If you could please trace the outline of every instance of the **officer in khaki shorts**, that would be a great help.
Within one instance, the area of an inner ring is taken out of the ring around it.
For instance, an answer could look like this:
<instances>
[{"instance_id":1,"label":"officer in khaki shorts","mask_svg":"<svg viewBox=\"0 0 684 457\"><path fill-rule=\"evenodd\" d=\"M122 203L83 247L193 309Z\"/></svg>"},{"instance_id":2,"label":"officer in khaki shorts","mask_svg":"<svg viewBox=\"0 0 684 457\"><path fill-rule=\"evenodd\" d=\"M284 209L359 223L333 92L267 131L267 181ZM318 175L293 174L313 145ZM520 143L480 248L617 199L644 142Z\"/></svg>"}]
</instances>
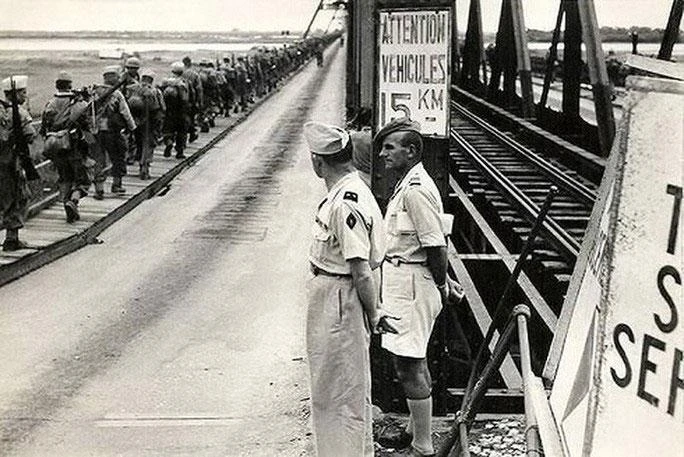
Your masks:
<instances>
[{"instance_id":1,"label":"officer in khaki shorts","mask_svg":"<svg viewBox=\"0 0 684 457\"><path fill-rule=\"evenodd\" d=\"M312 165L316 175L325 181L328 193L318 206L313 229L313 237L309 258L312 275L308 282L307 351L311 378L312 400L312 419L318 457L352 457L373 455L372 420L370 397L371 382L369 352L370 330L381 333L396 331L378 305L378 287L372 270L379 267L384 257L384 232L382 215L369 188L359 177L352 164L352 145L348 133L340 128L315 122L310 122L304 125L304 133L311 152Z\"/></svg>"},{"instance_id":2,"label":"officer in khaki shorts","mask_svg":"<svg viewBox=\"0 0 684 457\"><path fill-rule=\"evenodd\" d=\"M396 171L400 179L388 204L385 218L387 233L387 247L385 261L382 268L382 291L383 307L389 314L401 318L396 322L397 334L382 335L382 346L392 354L396 371L405 393L410 413L409 425L402 441L404 446L411 445L409 456L425 456L434 454L431 436L432 401L431 394L431 379L426 360L427 346L435 320L449 297L449 285L447 281L447 257L444 221L449 219L444 215L440 194L434 182L425 170L421 162L423 147L419 124L406 118L391 121L376 134L373 145L384 159L386 168Z\"/></svg>"}]
</instances>

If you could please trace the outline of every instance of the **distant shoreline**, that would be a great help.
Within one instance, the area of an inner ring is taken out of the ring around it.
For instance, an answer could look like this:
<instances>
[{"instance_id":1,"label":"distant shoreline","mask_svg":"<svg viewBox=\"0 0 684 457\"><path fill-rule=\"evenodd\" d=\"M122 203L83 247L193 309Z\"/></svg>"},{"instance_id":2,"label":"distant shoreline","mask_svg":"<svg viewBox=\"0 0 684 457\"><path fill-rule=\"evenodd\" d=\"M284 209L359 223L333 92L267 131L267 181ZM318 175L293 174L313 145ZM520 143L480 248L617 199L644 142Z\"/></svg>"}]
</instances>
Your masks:
<instances>
[{"instance_id":1,"label":"distant shoreline","mask_svg":"<svg viewBox=\"0 0 684 457\"><path fill-rule=\"evenodd\" d=\"M190 40L200 42L234 43L249 42L266 38L270 41L279 42L288 42L298 39L302 36L302 31L286 31L290 34L284 34L285 31L243 31L237 30L223 31L190 31L186 32L172 31L18 31L6 30L0 32L0 38L5 39L125 39L140 41L152 41L156 40L173 41L183 41ZM609 28L601 28L601 34L604 42L623 43L630 43L631 39L627 31L632 29ZM663 31L659 29L647 29L636 27L632 28L639 31L639 43L661 43ZM549 42L552 32L534 30L530 29L528 33L528 39L530 43L540 43ZM487 32L484 37L484 42L495 42L495 33Z\"/></svg>"}]
</instances>

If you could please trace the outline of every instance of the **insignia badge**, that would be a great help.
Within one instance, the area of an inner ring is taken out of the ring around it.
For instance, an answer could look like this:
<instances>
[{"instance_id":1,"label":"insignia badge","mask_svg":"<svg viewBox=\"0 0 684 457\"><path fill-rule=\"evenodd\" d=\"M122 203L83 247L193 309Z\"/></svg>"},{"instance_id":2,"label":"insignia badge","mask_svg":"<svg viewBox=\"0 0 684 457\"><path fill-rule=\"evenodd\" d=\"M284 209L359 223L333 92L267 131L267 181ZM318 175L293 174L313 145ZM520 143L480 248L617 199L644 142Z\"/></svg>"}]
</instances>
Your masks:
<instances>
[{"instance_id":1,"label":"insignia badge","mask_svg":"<svg viewBox=\"0 0 684 457\"><path fill-rule=\"evenodd\" d=\"M357 222L357 221L356 217L352 214L349 214L349 215L346 220L346 224L348 225L350 229L353 229Z\"/></svg>"},{"instance_id":2,"label":"insignia badge","mask_svg":"<svg viewBox=\"0 0 684 457\"><path fill-rule=\"evenodd\" d=\"M358 196L355 192L347 191L346 191L343 197L343 199L348 200L350 200L354 202L358 202Z\"/></svg>"}]
</instances>

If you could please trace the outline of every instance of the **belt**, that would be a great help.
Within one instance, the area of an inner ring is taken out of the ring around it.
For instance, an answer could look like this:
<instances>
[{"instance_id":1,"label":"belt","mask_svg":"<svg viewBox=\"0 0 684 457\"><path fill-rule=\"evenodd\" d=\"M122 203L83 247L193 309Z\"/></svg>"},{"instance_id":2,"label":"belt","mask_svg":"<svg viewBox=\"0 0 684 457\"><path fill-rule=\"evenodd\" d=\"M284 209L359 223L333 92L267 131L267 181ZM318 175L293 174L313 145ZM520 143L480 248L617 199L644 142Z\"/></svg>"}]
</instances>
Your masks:
<instances>
[{"instance_id":1,"label":"belt","mask_svg":"<svg viewBox=\"0 0 684 457\"><path fill-rule=\"evenodd\" d=\"M392 258L388 257L385 257L385 261L386 261L393 264L394 266L398 266L403 264L418 265L427 266L427 261L406 261L400 258L396 257Z\"/></svg>"},{"instance_id":2,"label":"belt","mask_svg":"<svg viewBox=\"0 0 684 457\"><path fill-rule=\"evenodd\" d=\"M320 268L312 263L310 263L310 269L314 276L319 276L319 275L338 278L350 278L353 276L350 274L342 274L329 272Z\"/></svg>"}]
</instances>

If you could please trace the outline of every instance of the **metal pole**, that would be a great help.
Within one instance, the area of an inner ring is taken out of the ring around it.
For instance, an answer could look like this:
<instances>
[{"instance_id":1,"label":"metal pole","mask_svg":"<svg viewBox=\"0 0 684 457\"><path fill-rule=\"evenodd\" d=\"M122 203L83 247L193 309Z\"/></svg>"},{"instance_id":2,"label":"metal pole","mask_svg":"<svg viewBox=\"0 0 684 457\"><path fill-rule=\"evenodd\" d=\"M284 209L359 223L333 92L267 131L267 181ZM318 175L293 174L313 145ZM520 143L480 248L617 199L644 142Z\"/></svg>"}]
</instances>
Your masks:
<instances>
[{"instance_id":1,"label":"metal pole","mask_svg":"<svg viewBox=\"0 0 684 457\"><path fill-rule=\"evenodd\" d=\"M684 10L684 0L673 0L671 11L661 45L657 58L661 60L671 60L673 48L677 41L682 17Z\"/></svg>"},{"instance_id":2,"label":"metal pole","mask_svg":"<svg viewBox=\"0 0 684 457\"><path fill-rule=\"evenodd\" d=\"M532 85L531 64L526 30L525 25L523 8L521 0L511 0L511 7L513 30L516 50L518 77L519 75L522 94L522 114L523 118L529 118L533 116L534 110L534 97Z\"/></svg>"},{"instance_id":3,"label":"metal pole","mask_svg":"<svg viewBox=\"0 0 684 457\"><path fill-rule=\"evenodd\" d=\"M558 54L557 50L560 37L561 28L564 11L563 3L562 0L559 4L559 8L556 21L556 25L553 33L551 45L549 51L549 55L547 59L546 66L545 75L542 92L540 99L539 106L543 109L546 105L551 83L553 77L554 65Z\"/></svg>"},{"instance_id":4,"label":"metal pole","mask_svg":"<svg viewBox=\"0 0 684 457\"><path fill-rule=\"evenodd\" d=\"M452 21L452 36L451 45L452 49L451 53L452 63L452 73L451 77L452 81L452 84L456 82L460 71L460 54L458 34L457 13L457 0L453 0Z\"/></svg>"},{"instance_id":5,"label":"metal pole","mask_svg":"<svg viewBox=\"0 0 684 457\"><path fill-rule=\"evenodd\" d=\"M304 39L306 39L318 13L322 8L324 0L320 0L320 1L302 37Z\"/></svg>"},{"instance_id":6,"label":"metal pole","mask_svg":"<svg viewBox=\"0 0 684 457\"><path fill-rule=\"evenodd\" d=\"M609 155L615 135L615 124L612 100L612 87L608 77L604 53L601 44L597 19L593 0L578 0L578 6L589 71L590 78L593 89L593 94L601 152L605 158Z\"/></svg>"},{"instance_id":7,"label":"metal pole","mask_svg":"<svg viewBox=\"0 0 684 457\"><path fill-rule=\"evenodd\" d=\"M473 389L478 374L479 368L482 363L487 348L493 337L501 315L503 314L505 302L517 281L518 277L527 258L533 249L534 242L542 228L552 202L558 192L556 187L552 186L547 196L536 220L529 234L522 251L510 276L501 297L498 302L491 322L484 340L480 346L473 366L465 393L464 400L469 397Z\"/></svg>"},{"instance_id":8,"label":"metal pole","mask_svg":"<svg viewBox=\"0 0 684 457\"><path fill-rule=\"evenodd\" d=\"M495 347L492 356L486 365L473 389L471 394L466 393L464 397L463 405L457 414L456 421L456 426L451 430L449 435L436 454L437 457L452 456L455 450L460 450L460 457L469 455L467 433L470 424L476 416L477 409L485 395L488 384L491 378L500 367L509 349L511 339L514 333L516 325L516 315L511 315L502 334Z\"/></svg>"},{"instance_id":9,"label":"metal pole","mask_svg":"<svg viewBox=\"0 0 684 457\"><path fill-rule=\"evenodd\" d=\"M525 392L524 398L526 423L525 432L527 452L528 457L538 457L544 455L542 449L537 420L535 414L531 393L531 381L534 375L531 366L531 360L527 322L532 315L528 306L522 304L515 307L513 312L517 319L518 337L520 352L520 362L523 381L523 385Z\"/></svg>"}]
</instances>

